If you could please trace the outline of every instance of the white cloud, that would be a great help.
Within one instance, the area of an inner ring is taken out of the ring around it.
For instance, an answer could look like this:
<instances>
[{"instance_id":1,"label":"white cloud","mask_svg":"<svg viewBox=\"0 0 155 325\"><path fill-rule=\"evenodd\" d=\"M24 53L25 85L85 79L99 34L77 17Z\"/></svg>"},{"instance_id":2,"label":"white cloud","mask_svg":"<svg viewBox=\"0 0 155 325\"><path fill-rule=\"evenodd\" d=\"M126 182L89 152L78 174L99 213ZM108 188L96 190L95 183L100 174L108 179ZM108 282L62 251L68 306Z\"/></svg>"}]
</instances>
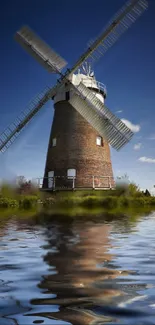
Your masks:
<instances>
[{"instance_id":1,"label":"white cloud","mask_svg":"<svg viewBox=\"0 0 155 325\"><path fill-rule=\"evenodd\" d=\"M139 126L141 125L136 125L131 122L130 121L125 119L121 119L124 124L129 128L130 128L132 132L136 133L139 132L141 127Z\"/></svg>"},{"instance_id":2,"label":"white cloud","mask_svg":"<svg viewBox=\"0 0 155 325\"><path fill-rule=\"evenodd\" d=\"M122 113L124 111L122 110L117 110L116 113Z\"/></svg>"},{"instance_id":3,"label":"white cloud","mask_svg":"<svg viewBox=\"0 0 155 325\"><path fill-rule=\"evenodd\" d=\"M150 158L143 156L145 157L140 157L138 160L142 162L149 163L155 163L155 158Z\"/></svg>"},{"instance_id":4,"label":"white cloud","mask_svg":"<svg viewBox=\"0 0 155 325\"><path fill-rule=\"evenodd\" d=\"M140 149L142 145L142 143L138 143L134 145L134 150L140 150Z\"/></svg>"}]
</instances>

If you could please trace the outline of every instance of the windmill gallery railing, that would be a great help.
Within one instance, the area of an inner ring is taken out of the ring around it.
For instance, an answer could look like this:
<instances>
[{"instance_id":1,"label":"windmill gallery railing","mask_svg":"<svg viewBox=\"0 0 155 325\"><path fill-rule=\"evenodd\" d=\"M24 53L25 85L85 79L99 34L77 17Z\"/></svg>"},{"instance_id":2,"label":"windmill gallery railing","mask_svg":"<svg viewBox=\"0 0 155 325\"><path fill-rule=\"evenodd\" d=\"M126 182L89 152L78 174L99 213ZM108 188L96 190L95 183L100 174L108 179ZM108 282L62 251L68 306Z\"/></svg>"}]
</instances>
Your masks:
<instances>
[{"instance_id":1,"label":"windmill gallery railing","mask_svg":"<svg viewBox=\"0 0 155 325\"><path fill-rule=\"evenodd\" d=\"M66 190L87 189L113 189L115 186L114 178L111 176L90 176L88 175L83 178L77 177L69 177L61 176L47 177L34 179L40 189L45 190L53 191L54 190Z\"/></svg>"},{"instance_id":2,"label":"windmill gallery railing","mask_svg":"<svg viewBox=\"0 0 155 325\"><path fill-rule=\"evenodd\" d=\"M88 79L85 78L87 77L81 77L81 81L85 84L86 84L87 87L93 89L93 88L98 89L98 91L105 94L106 97L107 95L107 90L106 85L101 82L100 82L93 78L91 79L86 78Z\"/></svg>"}]
</instances>

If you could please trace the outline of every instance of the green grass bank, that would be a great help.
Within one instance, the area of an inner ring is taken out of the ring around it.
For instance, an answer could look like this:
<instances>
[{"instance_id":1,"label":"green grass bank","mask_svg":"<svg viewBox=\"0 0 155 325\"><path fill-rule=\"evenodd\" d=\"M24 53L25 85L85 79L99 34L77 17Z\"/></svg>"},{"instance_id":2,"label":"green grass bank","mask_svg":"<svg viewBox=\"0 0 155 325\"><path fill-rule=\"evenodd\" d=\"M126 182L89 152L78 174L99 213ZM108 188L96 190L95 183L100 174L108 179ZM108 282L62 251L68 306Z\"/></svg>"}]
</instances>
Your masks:
<instances>
[{"instance_id":1,"label":"green grass bank","mask_svg":"<svg viewBox=\"0 0 155 325\"><path fill-rule=\"evenodd\" d=\"M24 193L21 189L11 186L7 184L2 184L0 191L0 210L8 209L23 210L34 209L55 211L58 209L92 209L119 210L123 210L135 208L146 208L155 209L155 197L150 195L150 194L146 189L145 193L140 191L137 185L131 184L124 186L117 186L115 190L104 190L74 191L70 191L42 192L36 188L34 186Z\"/></svg>"}]
</instances>

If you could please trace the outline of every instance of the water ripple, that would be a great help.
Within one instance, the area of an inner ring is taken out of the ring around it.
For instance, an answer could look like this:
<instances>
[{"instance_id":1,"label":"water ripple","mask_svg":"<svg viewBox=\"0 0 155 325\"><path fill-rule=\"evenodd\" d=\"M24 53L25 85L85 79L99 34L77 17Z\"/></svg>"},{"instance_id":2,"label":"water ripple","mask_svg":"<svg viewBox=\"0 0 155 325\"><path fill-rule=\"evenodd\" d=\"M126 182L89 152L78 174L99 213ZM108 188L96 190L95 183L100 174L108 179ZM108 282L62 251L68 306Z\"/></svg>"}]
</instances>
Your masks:
<instances>
[{"instance_id":1,"label":"water ripple","mask_svg":"<svg viewBox=\"0 0 155 325\"><path fill-rule=\"evenodd\" d=\"M122 220L80 223L75 221L70 224L53 223L46 225L31 225L27 222L9 221L0 225L0 324L5 325L50 324L69 325L125 324L144 325L155 324L155 242L154 238L155 228L154 214L139 219L133 223Z\"/></svg>"}]
</instances>

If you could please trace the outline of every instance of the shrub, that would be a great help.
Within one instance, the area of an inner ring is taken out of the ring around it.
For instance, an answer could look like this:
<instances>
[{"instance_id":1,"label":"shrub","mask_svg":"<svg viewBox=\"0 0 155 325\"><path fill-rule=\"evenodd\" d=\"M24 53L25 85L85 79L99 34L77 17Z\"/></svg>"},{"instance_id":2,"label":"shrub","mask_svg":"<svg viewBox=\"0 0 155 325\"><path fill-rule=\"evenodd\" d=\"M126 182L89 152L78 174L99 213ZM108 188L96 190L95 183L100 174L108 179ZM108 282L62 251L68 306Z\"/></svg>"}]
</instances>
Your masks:
<instances>
[{"instance_id":1,"label":"shrub","mask_svg":"<svg viewBox=\"0 0 155 325\"><path fill-rule=\"evenodd\" d=\"M14 199L10 199L9 202L9 206L12 207L18 207L19 205L18 201Z\"/></svg>"},{"instance_id":2,"label":"shrub","mask_svg":"<svg viewBox=\"0 0 155 325\"><path fill-rule=\"evenodd\" d=\"M19 204L20 208L29 209L34 207L34 205L35 207L38 201L38 197L36 196L23 196L25 197L21 197L19 201Z\"/></svg>"},{"instance_id":3,"label":"shrub","mask_svg":"<svg viewBox=\"0 0 155 325\"><path fill-rule=\"evenodd\" d=\"M103 207L111 209L117 207L118 198L113 196L104 197L100 197L90 196L85 198L84 198L80 205L84 207L92 208L93 207Z\"/></svg>"},{"instance_id":4,"label":"shrub","mask_svg":"<svg viewBox=\"0 0 155 325\"><path fill-rule=\"evenodd\" d=\"M43 202L43 206L45 207L49 207L55 203L55 199L52 197L47 197L49 198L45 198Z\"/></svg>"},{"instance_id":5,"label":"shrub","mask_svg":"<svg viewBox=\"0 0 155 325\"><path fill-rule=\"evenodd\" d=\"M140 190L138 186L134 183L130 183L128 186L128 195L134 197L138 197L143 196L143 194Z\"/></svg>"},{"instance_id":6,"label":"shrub","mask_svg":"<svg viewBox=\"0 0 155 325\"><path fill-rule=\"evenodd\" d=\"M127 197L123 196L119 198L119 203L120 207L128 207L130 205L130 201L132 201L128 198L130 197Z\"/></svg>"},{"instance_id":7,"label":"shrub","mask_svg":"<svg viewBox=\"0 0 155 325\"><path fill-rule=\"evenodd\" d=\"M82 201L80 203L81 206L90 208L95 207L101 205L102 199L99 197L91 196L87 196L89 197L84 197Z\"/></svg>"},{"instance_id":8,"label":"shrub","mask_svg":"<svg viewBox=\"0 0 155 325\"><path fill-rule=\"evenodd\" d=\"M113 196L109 196L104 198L103 197L101 204L102 202L102 206L106 208L112 209L117 207L118 203L118 198Z\"/></svg>"},{"instance_id":9,"label":"shrub","mask_svg":"<svg viewBox=\"0 0 155 325\"><path fill-rule=\"evenodd\" d=\"M18 207L18 202L16 200L8 198L0 198L0 208L16 207Z\"/></svg>"},{"instance_id":10,"label":"shrub","mask_svg":"<svg viewBox=\"0 0 155 325\"><path fill-rule=\"evenodd\" d=\"M9 207L9 199L5 198L0 198L0 207Z\"/></svg>"},{"instance_id":11,"label":"shrub","mask_svg":"<svg viewBox=\"0 0 155 325\"><path fill-rule=\"evenodd\" d=\"M67 196L59 197L57 201L56 199L56 203L57 203L62 206L72 207L76 205L79 205L83 199L82 197L74 196L70 195L72 196Z\"/></svg>"},{"instance_id":12,"label":"shrub","mask_svg":"<svg viewBox=\"0 0 155 325\"><path fill-rule=\"evenodd\" d=\"M151 206L155 205L155 197L147 197L146 199L148 202L148 204L153 205Z\"/></svg>"},{"instance_id":13,"label":"shrub","mask_svg":"<svg viewBox=\"0 0 155 325\"><path fill-rule=\"evenodd\" d=\"M136 198L137 197L133 198L133 205L136 207L144 206L147 205L148 202L147 201L144 197L138 197Z\"/></svg>"}]
</instances>

